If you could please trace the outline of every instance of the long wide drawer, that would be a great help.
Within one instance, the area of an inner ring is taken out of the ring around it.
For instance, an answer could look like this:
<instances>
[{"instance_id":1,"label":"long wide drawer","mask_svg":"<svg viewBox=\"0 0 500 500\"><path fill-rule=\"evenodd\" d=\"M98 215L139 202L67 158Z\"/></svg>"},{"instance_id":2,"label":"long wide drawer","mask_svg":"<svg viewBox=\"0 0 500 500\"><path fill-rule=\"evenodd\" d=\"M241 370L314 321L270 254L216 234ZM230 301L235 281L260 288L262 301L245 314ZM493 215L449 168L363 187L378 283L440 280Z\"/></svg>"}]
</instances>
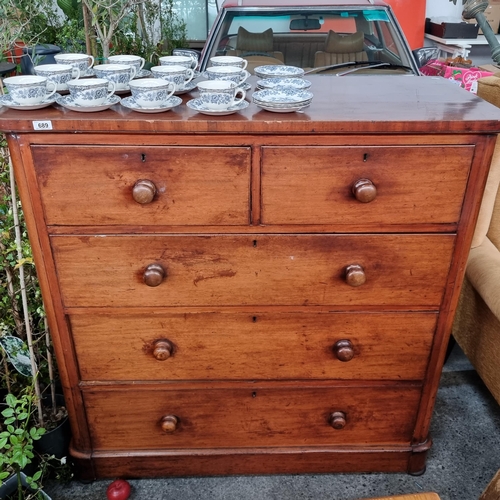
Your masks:
<instances>
[{"instance_id":1,"label":"long wide drawer","mask_svg":"<svg viewBox=\"0 0 500 500\"><path fill-rule=\"evenodd\" d=\"M81 379L85 381L100 380L163 380L256 379L325 379L420 380L424 378L436 322L436 313L318 313L268 313L256 314L212 313L188 313L120 314L117 310L91 313L82 311L70 316L72 334L77 354Z\"/></svg>"},{"instance_id":2,"label":"long wide drawer","mask_svg":"<svg viewBox=\"0 0 500 500\"><path fill-rule=\"evenodd\" d=\"M251 152L249 147L162 147L118 146L32 146L32 152L36 166L36 173L47 225L245 225L249 223L250 213L250 170Z\"/></svg>"},{"instance_id":3,"label":"long wide drawer","mask_svg":"<svg viewBox=\"0 0 500 500\"><path fill-rule=\"evenodd\" d=\"M459 219L464 195L474 151L474 146L367 146L350 147L264 147L262 155L262 223L267 224L383 224L456 223Z\"/></svg>"},{"instance_id":4,"label":"long wide drawer","mask_svg":"<svg viewBox=\"0 0 500 500\"><path fill-rule=\"evenodd\" d=\"M135 387L87 389L83 393L94 450L107 449L229 448L239 447L349 445L401 444L410 442L420 395L420 388L416 386L404 386L342 387L329 384L318 384L301 387L243 383L224 386L200 385L192 387L144 388Z\"/></svg>"},{"instance_id":5,"label":"long wide drawer","mask_svg":"<svg viewBox=\"0 0 500 500\"><path fill-rule=\"evenodd\" d=\"M454 235L287 235L117 236L93 235L89 236L51 236L52 246L64 302L67 307L78 306L114 307L131 306L165 306L296 305L373 306L438 307L443 295L454 243Z\"/></svg>"}]
</instances>

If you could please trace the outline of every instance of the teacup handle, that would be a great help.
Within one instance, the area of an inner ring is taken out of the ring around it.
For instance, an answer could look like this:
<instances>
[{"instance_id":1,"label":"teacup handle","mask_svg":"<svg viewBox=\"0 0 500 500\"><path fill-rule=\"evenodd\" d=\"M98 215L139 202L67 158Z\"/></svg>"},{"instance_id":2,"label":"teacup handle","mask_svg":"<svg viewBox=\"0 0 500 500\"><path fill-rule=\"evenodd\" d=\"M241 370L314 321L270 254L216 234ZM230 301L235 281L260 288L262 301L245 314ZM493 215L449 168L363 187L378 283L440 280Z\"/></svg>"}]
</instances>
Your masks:
<instances>
[{"instance_id":1,"label":"teacup handle","mask_svg":"<svg viewBox=\"0 0 500 500\"><path fill-rule=\"evenodd\" d=\"M91 61L91 65L90 63L89 68L92 68L94 64L95 60L93 56L92 55L88 55L88 57Z\"/></svg>"},{"instance_id":2,"label":"teacup handle","mask_svg":"<svg viewBox=\"0 0 500 500\"><path fill-rule=\"evenodd\" d=\"M130 80L132 80L136 77L137 71L135 67L136 66L130 66L130 71L131 69L130 74L131 72Z\"/></svg>"},{"instance_id":3,"label":"teacup handle","mask_svg":"<svg viewBox=\"0 0 500 500\"><path fill-rule=\"evenodd\" d=\"M80 70L78 67L74 66L72 68L72 79L79 79L81 75Z\"/></svg>"},{"instance_id":4,"label":"teacup handle","mask_svg":"<svg viewBox=\"0 0 500 500\"><path fill-rule=\"evenodd\" d=\"M244 70L243 70L241 75L239 84L241 84L245 82L250 76L250 73L248 71Z\"/></svg>"},{"instance_id":5,"label":"teacup handle","mask_svg":"<svg viewBox=\"0 0 500 500\"><path fill-rule=\"evenodd\" d=\"M53 90L49 90L49 93L45 96L45 100L46 99L55 94L57 87L56 83L52 81L47 81L46 89L48 90L49 88L49 86L53 86Z\"/></svg>"},{"instance_id":6,"label":"teacup handle","mask_svg":"<svg viewBox=\"0 0 500 500\"><path fill-rule=\"evenodd\" d=\"M140 58L141 60L141 64L139 70L140 71L142 70L145 64L145 58L141 57Z\"/></svg>"},{"instance_id":7,"label":"teacup handle","mask_svg":"<svg viewBox=\"0 0 500 500\"><path fill-rule=\"evenodd\" d=\"M176 86L174 82L169 82L168 87L170 90L170 86L172 90L170 91L169 89L169 93L167 97L167 101L173 95L176 89Z\"/></svg>"},{"instance_id":8,"label":"teacup handle","mask_svg":"<svg viewBox=\"0 0 500 500\"><path fill-rule=\"evenodd\" d=\"M235 96L232 103L232 106L238 104L244 100L246 96L246 91L243 89L238 89L235 94ZM238 96L238 94L241 94L241 98L240 99L236 99L236 96Z\"/></svg>"},{"instance_id":9,"label":"teacup handle","mask_svg":"<svg viewBox=\"0 0 500 500\"><path fill-rule=\"evenodd\" d=\"M248 60L244 59L243 58L243 63L242 70L245 70L246 69L248 64Z\"/></svg>"},{"instance_id":10,"label":"teacup handle","mask_svg":"<svg viewBox=\"0 0 500 500\"><path fill-rule=\"evenodd\" d=\"M116 87L115 83L113 81L109 81L108 88L108 92L107 99L108 99L115 93ZM111 86L111 91L110 89Z\"/></svg>"},{"instance_id":11,"label":"teacup handle","mask_svg":"<svg viewBox=\"0 0 500 500\"><path fill-rule=\"evenodd\" d=\"M187 74L189 75L188 79L185 79L184 84L185 85L190 82L194 77L194 73L192 69L187 69Z\"/></svg>"},{"instance_id":12,"label":"teacup handle","mask_svg":"<svg viewBox=\"0 0 500 500\"><path fill-rule=\"evenodd\" d=\"M198 61L195 57L191 56L189 56L192 60L191 69L195 69L198 63Z\"/></svg>"}]
</instances>

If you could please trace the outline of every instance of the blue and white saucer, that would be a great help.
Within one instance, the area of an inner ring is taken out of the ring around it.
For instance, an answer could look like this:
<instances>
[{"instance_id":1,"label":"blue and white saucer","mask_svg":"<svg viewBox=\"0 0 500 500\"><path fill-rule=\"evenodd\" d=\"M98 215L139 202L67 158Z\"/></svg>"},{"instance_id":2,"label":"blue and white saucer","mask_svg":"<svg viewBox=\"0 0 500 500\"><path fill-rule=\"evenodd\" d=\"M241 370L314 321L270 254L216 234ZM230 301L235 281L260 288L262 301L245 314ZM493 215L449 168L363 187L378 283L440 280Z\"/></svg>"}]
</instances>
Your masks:
<instances>
[{"instance_id":1,"label":"blue and white saucer","mask_svg":"<svg viewBox=\"0 0 500 500\"><path fill-rule=\"evenodd\" d=\"M197 85L197 82L196 84L193 80L184 85L185 86L181 89L179 89L174 92L174 95L181 95L189 92L195 89Z\"/></svg>"},{"instance_id":2,"label":"blue and white saucer","mask_svg":"<svg viewBox=\"0 0 500 500\"><path fill-rule=\"evenodd\" d=\"M8 108L19 110L34 110L41 109L47 107L56 102L56 101L60 96L57 92L41 102L36 104L23 104L13 101L10 95L6 95L0 96L0 107L4 106Z\"/></svg>"},{"instance_id":3,"label":"blue and white saucer","mask_svg":"<svg viewBox=\"0 0 500 500\"><path fill-rule=\"evenodd\" d=\"M243 89L241 90L248 91L252 89L251 84L247 82L242 82L244 83L240 83L237 87L239 89Z\"/></svg>"},{"instance_id":4,"label":"blue and white saucer","mask_svg":"<svg viewBox=\"0 0 500 500\"><path fill-rule=\"evenodd\" d=\"M302 77L304 74L304 70L299 67L283 65L262 65L264 66L259 66L254 69L254 74L260 78L283 77Z\"/></svg>"},{"instance_id":5,"label":"blue and white saucer","mask_svg":"<svg viewBox=\"0 0 500 500\"><path fill-rule=\"evenodd\" d=\"M137 112L146 113L159 113L168 111L182 103L182 99L175 96L171 96L166 103L158 107L154 107L148 108L140 106L135 100L134 96L130 96L122 99L120 104L126 108L127 108Z\"/></svg>"},{"instance_id":6,"label":"blue and white saucer","mask_svg":"<svg viewBox=\"0 0 500 500\"><path fill-rule=\"evenodd\" d=\"M214 110L207 107L201 100L200 98L189 100L186 104L187 107L199 113L212 116L220 116L229 115L245 109L249 106L249 101L243 100L238 103L223 110Z\"/></svg>"},{"instance_id":7,"label":"blue and white saucer","mask_svg":"<svg viewBox=\"0 0 500 500\"><path fill-rule=\"evenodd\" d=\"M273 78L267 78L257 81L257 90L270 89L280 89L284 87L289 87L293 88L297 90L308 90L311 86L311 82L305 79L301 78L271 77Z\"/></svg>"},{"instance_id":8,"label":"blue and white saucer","mask_svg":"<svg viewBox=\"0 0 500 500\"><path fill-rule=\"evenodd\" d=\"M60 96L56 99L56 103L70 110L80 112L95 112L105 110L116 104L120 102L121 98L119 96L113 95L107 99L104 103L100 105L88 106L82 106L74 102L74 97L70 95Z\"/></svg>"},{"instance_id":9,"label":"blue and white saucer","mask_svg":"<svg viewBox=\"0 0 500 500\"><path fill-rule=\"evenodd\" d=\"M141 78L150 77L152 73L148 70L142 69L137 73L133 79L137 79Z\"/></svg>"}]
</instances>

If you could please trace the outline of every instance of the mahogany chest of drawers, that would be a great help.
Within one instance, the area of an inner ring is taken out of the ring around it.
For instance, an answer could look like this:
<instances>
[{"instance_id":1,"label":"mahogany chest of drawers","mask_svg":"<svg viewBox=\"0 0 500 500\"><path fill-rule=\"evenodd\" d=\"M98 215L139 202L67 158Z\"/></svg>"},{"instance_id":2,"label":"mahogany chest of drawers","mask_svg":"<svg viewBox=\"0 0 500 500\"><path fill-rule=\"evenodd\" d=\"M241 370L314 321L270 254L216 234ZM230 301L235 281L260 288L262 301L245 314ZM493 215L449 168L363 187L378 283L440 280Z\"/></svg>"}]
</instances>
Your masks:
<instances>
[{"instance_id":1,"label":"mahogany chest of drawers","mask_svg":"<svg viewBox=\"0 0 500 500\"><path fill-rule=\"evenodd\" d=\"M302 113L276 115L251 106L240 114L221 117L199 116L184 106L152 118L119 108L85 115L53 108L30 112L0 110L0 129L6 130L74 432L71 451L83 477L359 471L423 471L430 443L429 426L444 356L482 193L500 123L500 111L476 97L440 79L411 77L312 77L313 105ZM33 131L33 120L50 122L50 131Z\"/></svg>"}]
</instances>

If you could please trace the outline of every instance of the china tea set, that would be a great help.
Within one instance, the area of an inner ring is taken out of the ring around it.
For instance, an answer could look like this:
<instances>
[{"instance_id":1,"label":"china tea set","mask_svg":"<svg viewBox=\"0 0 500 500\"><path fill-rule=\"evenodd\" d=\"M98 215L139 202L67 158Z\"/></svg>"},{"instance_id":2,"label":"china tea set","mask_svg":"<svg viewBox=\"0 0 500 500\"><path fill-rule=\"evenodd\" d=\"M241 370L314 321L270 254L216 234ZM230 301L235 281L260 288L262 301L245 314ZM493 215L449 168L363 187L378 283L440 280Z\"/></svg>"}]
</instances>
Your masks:
<instances>
[{"instance_id":1,"label":"china tea set","mask_svg":"<svg viewBox=\"0 0 500 500\"><path fill-rule=\"evenodd\" d=\"M14 109L29 110L39 109L55 103L74 111L85 112L101 111L119 103L126 108L142 113L158 113L167 111L181 104L183 100L177 96L197 89L200 96L185 103L188 108L200 113L211 115L228 115L244 109L250 105L246 99L246 91L252 87L246 81L251 74L246 70L247 60L236 56L215 56L210 59L211 66L200 75L195 69L198 61L190 55L176 55L159 57L160 65L144 71L145 58L133 55L114 55L109 57L107 64L94 65L94 58L88 54L59 54L55 56L56 64L39 65L35 67L35 75L24 75L9 77L3 80L9 94L0 97L0 104ZM304 79L300 69L289 66L262 66L255 69L255 73L264 79L258 82L257 89L253 96L253 102L258 106L269 111L280 112L297 111L311 104L312 94L307 90L311 84ZM206 79L197 83L192 80L200 76ZM117 94L132 94L121 99ZM267 86L264 81L270 81L272 85Z\"/></svg>"}]
</instances>

